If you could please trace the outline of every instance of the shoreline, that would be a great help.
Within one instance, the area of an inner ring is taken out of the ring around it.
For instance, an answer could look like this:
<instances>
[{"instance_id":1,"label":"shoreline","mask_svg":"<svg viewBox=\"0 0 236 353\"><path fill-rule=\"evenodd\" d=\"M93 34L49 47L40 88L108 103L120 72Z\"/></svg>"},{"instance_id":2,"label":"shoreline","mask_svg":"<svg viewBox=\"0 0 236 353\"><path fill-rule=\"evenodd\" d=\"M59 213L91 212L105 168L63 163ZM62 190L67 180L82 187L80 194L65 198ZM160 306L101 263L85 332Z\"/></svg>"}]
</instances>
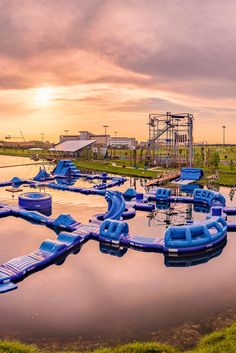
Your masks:
<instances>
[{"instance_id":1,"label":"shoreline","mask_svg":"<svg viewBox=\"0 0 236 353\"><path fill-rule=\"evenodd\" d=\"M60 349L56 343L56 341L48 345L35 343L25 343L22 341L18 341L9 339L0 341L0 352L29 353L48 353L46 352L61 353L71 352L76 353L108 353L211 353L215 352L220 353L235 353L236 341L236 323L234 322L224 328L217 328L206 335L203 334L196 339L196 334L194 341L189 334L190 333L189 329L185 326L185 334L188 341L188 345L184 346L180 344L174 344L164 340L159 340L154 338L146 341L138 340L128 343L123 343L117 342L105 344L101 341L92 347L87 341L87 345L79 348L75 348L75 345L67 344L64 348ZM196 330L196 327L192 327L193 334ZM170 335L173 333L167 329ZM178 337L178 331L174 337Z\"/></svg>"},{"instance_id":2,"label":"shoreline","mask_svg":"<svg viewBox=\"0 0 236 353\"><path fill-rule=\"evenodd\" d=\"M176 171L176 169L170 168L158 168L145 169L140 166L136 168L130 166L125 162L121 165L112 161L106 160L89 160L77 159L73 160L77 167L81 169L94 171L105 172L112 174L130 177L134 177L146 179L153 179L157 178L163 173L167 172ZM201 180L196 183L206 186L210 184L214 186L233 187L236 185L236 171L224 170L219 168L219 180L208 180L207 177L212 174L211 170L203 168L204 172L206 176ZM33 151L27 150L20 150L0 149L0 155L7 156L14 156L19 157L28 158L33 155ZM43 159L46 151L37 151L38 157ZM48 160L43 163L50 163Z\"/></svg>"}]
</instances>

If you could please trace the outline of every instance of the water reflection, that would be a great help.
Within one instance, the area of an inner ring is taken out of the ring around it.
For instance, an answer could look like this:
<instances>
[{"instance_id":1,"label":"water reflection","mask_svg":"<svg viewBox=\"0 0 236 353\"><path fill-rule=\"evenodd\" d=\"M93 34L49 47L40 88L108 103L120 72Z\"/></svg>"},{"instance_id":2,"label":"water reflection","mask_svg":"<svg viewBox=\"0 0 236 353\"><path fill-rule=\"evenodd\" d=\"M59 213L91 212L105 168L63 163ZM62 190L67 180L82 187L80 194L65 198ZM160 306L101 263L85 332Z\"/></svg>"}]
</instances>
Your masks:
<instances>
[{"instance_id":1,"label":"water reflection","mask_svg":"<svg viewBox=\"0 0 236 353\"><path fill-rule=\"evenodd\" d=\"M198 184L192 183L193 184L181 185L180 186L180 191L183 193L185 193L189 195L192 195L195 189L202 189L203 187L203 186Z\"/></svg>"},{"instance_id":2,"label":"water reflection","mask_svg":"<svg viewBox=\"0 0 236 353\"><path fill-rule=\"evenodd\" d=\"M162 202L157 202L156 205L156 209L152 212L148 214L148 222L149 226L157 225L161 226L165 225L166 229L170 225L176 225L180 226L189 223L193 223L194 219L198 219L198 214L204 214L209 213L209 207L202 205L187 203L189 204Z\"/></svg>"},{"instance_id":3,"label":"water reflection","mask_svg":"<svg viewBox=\"0 0 236 353\"><path fill-rule=\"evenodd\" d=\"M169 331L171 327L179 328L188 322L196 325L207 317L230 309L236 311L235 261L236 245L236 236L228 234L228 245L212 253L207 253L207 257L200 255L201 266L193 266L199 263L199 258L164 258L162 254L137 251L132 249L109 249L91 240L80 249L77 256L68 256L62 267L51 266L22 282L18 290L0 297L0 310L1 314L0 331L1 338L11 338L37 342L60 342L61 347L77 341L86 348L88 342L95 346L99 342L133 340L152 339L155 332L164 329ZM9 217L0 220L1 264L9 259L35 250L45 238L56 239L55 233L51 229L30 223L18 218ZM78 221L86 223L93 214L106 212L107 205L103 197L93 195L89 196L55 190L47 190L53 195L53 217L57 217L60 213L69 213ZM149 236L162 236L168 224L149 219L145 212L137 212L134 219L128 221L131 233ZM39 166L19 167L0 170L0 180L9 180L15 175L27 179L37 174ZM17 205L17 197L12 200L11 195L3 187L0 191L0 201L12 205ZM129 184L134 185L139 192L144 192L141 180L131 178L117 190L125 191ZM205 219L204 209L193 206L191 219ZM229 188L221 188L229 206L235 205L229 200ZM86 186L92 184L79 179L76 184ZM181 208L180 212L188 212L184 205L175 205ZM180 264L187 264L191 267L181 268ZM175 187L174 193L183 193ZM160 215L165 220L166 215Z\"/></svg>"},{"instance_id":4,"label":"water reflection","mask_svg":"<svg viewBox=\"0 0 236 353\"><path fill-rule=\"evenodd\" d=\"M225 242L211 250L200 253L196 253L191 255L186 256L182 256L174 254L172 254L164 255L165 261L165 266L170 267L188 267L195 266L206 263L214 258L220 256L227 242L225 240Z\"/></svg>"},{"instance_id":5,"label":"water reflection","mask_svg":"<svg viewBox=\"0 0 236 353\"><path fill-rule=\"evenodd\" d=\"M227 241L224 242L214 248L207 251L196 253L185 255L179 255L175 253L165 254L159 253L158 256L162 256L164 259L164 265L167 267L188 267L197 266L206 263L215 258L221 255L222 252L226 245ZM112 245L106 243L100 242L99 245L100 252L107 255L119 257L123 257L127 252L128 248ZM130 246L131 251L148 252L155 252L154 250L147 251L140 248L134 248Z\"/></svg>"},{"instance_id":6,"label":"water reflection","mask_svg":"<svg viewBox=\"0 0 236 353\"><path fill-rule=\"evenodd\" d=\"M99 247L101 253L110 255L112 256L121 257L125 255L128 249L123 247L117 246L111 246L111 245L100 242Z\"/></svg>"}]
</instances>

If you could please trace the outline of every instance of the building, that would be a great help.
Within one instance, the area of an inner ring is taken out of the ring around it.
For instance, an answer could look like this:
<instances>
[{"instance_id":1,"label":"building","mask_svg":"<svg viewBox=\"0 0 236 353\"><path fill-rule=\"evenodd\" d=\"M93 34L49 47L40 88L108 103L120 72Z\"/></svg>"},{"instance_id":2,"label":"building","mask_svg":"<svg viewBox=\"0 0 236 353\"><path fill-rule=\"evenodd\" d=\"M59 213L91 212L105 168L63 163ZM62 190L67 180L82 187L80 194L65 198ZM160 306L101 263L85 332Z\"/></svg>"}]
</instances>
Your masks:
<instances>
[{"instance_id":1,"label":"building","mask_svg":"<svg viewBox=\"0 0 236 353\"><path fill-rule=\"evenodd\" d=\"M50 152L56 155L61 155L71 157L75 157L79 156L82 150L88 148L93 145L96 141L94 140L69 140L61 143L60 143L53 148L50 149Z\"/></svg>"},{"instance_id":2,"label":"building","mask_svg":"<svg viewBox=\"0 0 236 353\"><path fill-rule=\"evenodd\" d=\"M89 140L96 140L95 145L98 146L106 146L108 145L108 141L110 137L110 135L100 134L95 134L91 133L88 131L79 131L79 134L77 135L61 135L59 139L60 143L62 143L66 141L70 141L75 140L73 141L84 140L82 141Z\"/></svg>"},{"instance_id":3,"label":"building","mask_svg":"<svg viewBox=\"0 0 236 353\"><path fill-rule=\"evenodd\" d=\"M148 141L140 141L139 146L143 148L146 147L148 147Z\"/></svg>"},{"instance_id":4,"label":"building","mask_svg":"<svg viewBox=\"0 0 236 353\"><path fill-rule=\"evenodd\" d=\"M75 141L80 140L80 135L76 134L78 135L60 135L59 138L59 143L62 143L66 141L70 141L74 140Z\"/></svg>"},{"instance_id":5,"label":"building","mask_svg":"<svg viewBox=\"0 0 236 353\"><path fill-rule=\"evenodd\" d=\"M109 146L112 147L120 147L118 148L124 147L129 148L131 149L136 147L137 145L137 140L135 138L131 137L122 137L118 136L116 137L109 137L108 142Z\"/></svg>"}]
</instances>

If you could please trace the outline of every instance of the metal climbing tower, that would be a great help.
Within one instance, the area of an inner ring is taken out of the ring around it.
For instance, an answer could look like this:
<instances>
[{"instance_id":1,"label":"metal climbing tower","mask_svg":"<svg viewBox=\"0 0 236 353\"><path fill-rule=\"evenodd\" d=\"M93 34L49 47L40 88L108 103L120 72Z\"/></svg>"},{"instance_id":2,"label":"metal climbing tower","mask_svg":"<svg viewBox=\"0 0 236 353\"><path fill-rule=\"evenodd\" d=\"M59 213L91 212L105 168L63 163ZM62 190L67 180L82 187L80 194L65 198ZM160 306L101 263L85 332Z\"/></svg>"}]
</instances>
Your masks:
<instances>
[{"instance_id":1,"label":"metal climbing tower","mask_svg":"<svg viewBox=\"0 0 236 353\"><path fill-rule=\"evenodd\" d=\"M166 164L166 166L192 166L193 162L193 115L188 113L174 113L168 112L164 114L149 114L149 138L148 147L150 164Z\"/></svg>"}]
</instances>

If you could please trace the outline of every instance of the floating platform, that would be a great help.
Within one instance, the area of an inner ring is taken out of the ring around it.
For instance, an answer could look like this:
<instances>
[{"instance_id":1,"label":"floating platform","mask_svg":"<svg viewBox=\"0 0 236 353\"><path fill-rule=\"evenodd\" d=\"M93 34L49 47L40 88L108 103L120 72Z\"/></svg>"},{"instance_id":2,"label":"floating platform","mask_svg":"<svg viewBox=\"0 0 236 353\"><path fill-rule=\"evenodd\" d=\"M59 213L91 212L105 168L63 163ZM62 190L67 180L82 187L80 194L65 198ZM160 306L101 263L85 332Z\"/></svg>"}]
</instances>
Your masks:
<instances>
[{"instance_id":1,"label":"floating platform","mask_svg":"<svg viewBox=\"0 0 236 353\"><path fill-rule=\"evenodd\" d=\"M148 187L156 185L161 185L176 179L176 178L180 177L180 173L179 172L176 172L172 173L167 173L164 175L158 178L151 180L147 182L146 182L145 186Z\"/></svg>"}]
</instances>

